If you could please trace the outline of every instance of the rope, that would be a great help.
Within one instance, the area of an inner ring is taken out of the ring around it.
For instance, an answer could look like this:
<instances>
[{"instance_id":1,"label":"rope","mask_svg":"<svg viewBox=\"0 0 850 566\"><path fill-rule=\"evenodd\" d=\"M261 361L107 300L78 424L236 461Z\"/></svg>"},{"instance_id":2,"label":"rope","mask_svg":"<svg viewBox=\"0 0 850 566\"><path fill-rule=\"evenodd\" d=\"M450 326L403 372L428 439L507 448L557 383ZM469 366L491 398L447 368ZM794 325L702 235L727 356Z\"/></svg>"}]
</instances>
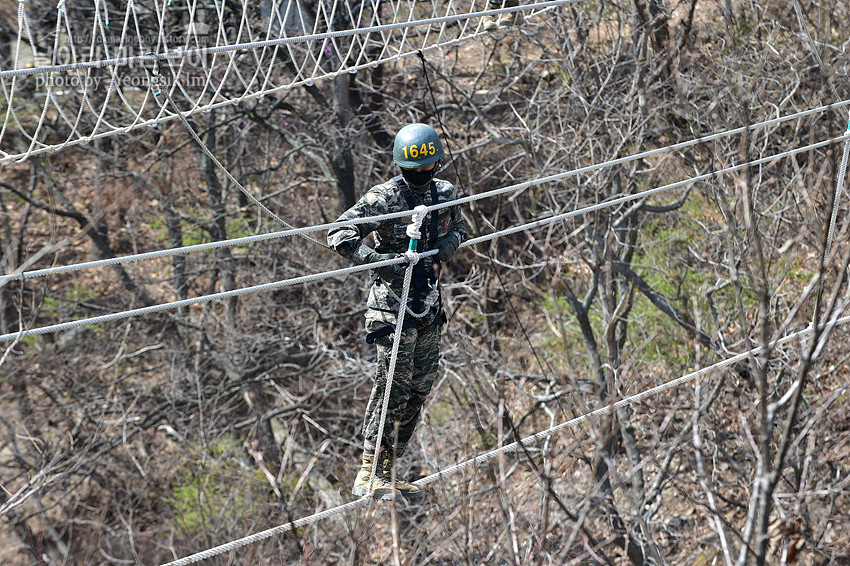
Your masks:
<instances>
[{"instance_id":1,"label":"rope","mask_svg":"<svg viewBox=\"0 0 850 566\"><path fill-rule=\"evenodd\" d=\"M850 154L850 139L845 144L843 158L833 199L832 209L832 213L828 230L827 243L824 250L824 258L828 254L831 248L837 216L841 192L843 187L848 160L848 154ZM839 99L838 92L833 84L818 50L817 45L806 24L802 9L798 0L793 0L794 9L801 29L807 37L811 53L815 59L823 77L832 92L834 99ZM847 131L850 132L850 119L848 123Z\"/></svg>"},{"instance_id":2,"label":"rope","mask_svg":"<svg viewBox=\"0 0 850 566\"><path fill-rule=\"evenodd\" d=\"M807 328L771 342L764 347L760 346L722 361L641 392L577 417L514 442L492 450L468 460L434 473L413 483L419 486L423 486L440 479L444 476L487 461L506 451L512 451L518 448L546 438L566 429L585 422L599 416L608 415L619 409L683 384L698 377L728 366L766 350L770 350L793 340L804 337L812 333L813 327ZM830 329L850 322L850 315L830 322Z\"/></svg>"},{"instance_id":3,"label":"rope","mask_svg":"<svg viewBox=\"0 0 850 566\"><path fill-rule=\"evenodd\" d=\"M222 247L236 246L277 239L294 234L292 229L264 234L210 242L181 247L141 253L128 256L116 257L75 264L35 270L0 276L0 288L12 280L26 280L44 276L74 272L82 270L132 262L212 250Z\"/></svg>"},{"instance_id":4,"label":"rope","mask_svg":"<svg viewBox=\"0 0 850 566\"><path fill-rule=\"evenodd\" d=\"M255 543L273 536L309 525L329 517L367 505L372 501L368 495L357 500L287 523L254 534L171 562L163 566L183 566L211 558L247 545Z\"/></svg>"},{"instance_id":5,"label":"rope","mask_svg":"<svg viewBox=\"0 0 850 566\"><path fill-rule=\"evenodd\" d=\"M290 286L308 283L331 277L345 275L386 265L400 264L408 259L402 256L393 259L308 275L249 287L227 291L186 299L98 316L85 319L81 319L28 330L22 330L18 332L0 335L0 343L32 335L36 335L67 330L77 327L150 314L177 308L259 292L274 290ZM438 253L434 250L428 253Z\"/></svg>"},{"instance_id":6,"label":"rope","mask_svg":"<svg viewBox=\"0 0 850 566\"><path fill-rule=\"evenodd\" d=\"M845 183L846 174L848 166L848 159L850 156L850 131L850 121L848 121L847 133L845 135L847 138L844 145L844 149L842 161L839 171L832 208L832 213L828 233L827 242L824 253L828 253L831 248L837 217L840 197Z\"/></svg>"},{"instance_id":7,"label":"rope","mask_svg":"<svg viewBox=\"0 0 850 566\"><path fill-rule=\"evenodd\" d=\"M149 252L70 265L28 271L0 276L0 288L11 280L23 280L44 276L131 262L211 250L227 246L238 246L312 232L342 226L351 226L362 223L379 222L409 216L411 211L402 212L361 218L352 220L321 224L270 233ZM826 105L748 126L704 136L691 140L591 165L566 172L466 197L462 200L455 200L438 206L451 206L521 190L547 182L564 179L612 166L657 155L663 152L678 150L701 143L806 116L838 107L850 106L850 99L836 104ZM591 207L585 207L569 214L574 215L591 211ZM642 192L629 196L630 199L643 197L646 193ZM608 201L599 207L611 206L620 202ZM808 145L803 151L814 148ZM845 145L845 160L848 150ZM437 209L436 205L428 209ZM775 156L769 159L779 158Z\"/></svg>"},{"instance_id":8,"label":"rope","mask_svg":"<svg viewBox=\"0 0 850 566\"><path fill-rule=\"evenodd\" d=\"M396 264L407 260L403 256L394 259L295 278L287 280L224 292L111 314L12 333L0 336L0 342L31 335L63 330L86 324L90 324L147 314L184 306L251 293L275 289L286 286L310 282L337 275L341 275L365 270L378 266ZM850 140L850 130L844 135L738 165L732 166L695 177L638 193L625 196L517 226L468 240L459 247L471 246L501 237L536 228L577 215L595 211L701 181L750 166L763 164L785 157L845 140ZM435 210L470 200L472 197L425 207L428 210ZM406 211L387 216L396 217L410 215L413 211ZM421 257L436 254L438 250L431 250L420 255ZM528 182L513 187L529 186ZM5 280L15 279L15 276L7 276ZM501 193L506 189L500 189L492 192Z\"/></svg>"},{"instance_id":9,"label":"rope","mask_svg":"<svg viewBox=\"0 0 850 566\"><path fill-rule=\"evenodd\" d=\"M758 159L742 164L732 166L670 184L629 195L622 196L614 199L528 223L483 236L467 240L461 246L470 246L504 236L543 226L552 222L569 218L578 215L592 212L649 196L672 189L678 188L702 181L731 172L737 171L750 166L763 164L809 150L821 147L845 140L850 140L850 132L841 136L812 144L804 148L799 148L780 153L775 155ZM467 199L458 199L461 203ZM442 204L435 208L443 208Z\"/></svg>"},{"instance_id":10,"label":"rope","mask_svg":"<svg viewBox=\"0 0 850 566\"><path fill-rule=\"evenodd\" d=\"M422 302L423 306L423 310L418 313L416 312L408 305L405 312L414 318L422 318L428 314L430 310L436 303L439 297L439 289L436 283L431 285L431 289L426 297ZM401 303L401 299L391 288L387 287L387 292L392 298Z\"/></svg>"},{"instance_id":11,"label":"rope","mask_svg":"<svg viewBox=\"0 0 850 566\"><path fill-rule=\"evenodd\" d=\"M526 437L520 440L489 451L462 462L436 472L412 483L421 487L467 468L487 462L501 454L552 436L562 431L600 416L608 415L619 409L640 401L669 389L679 386L696 378L733 364L763 351L763 347L758 347L745 352L618 401ZM270 537L287 531L314 523L326 518L364 506L369 502L369 498L365 497L360 499L263 531L169 563L163 566L183 566L197 562ZM811 334L813 328L810 327L769 343L766 348L771 349ZM830 328L850 322L850 316L837 319L830 323Z\"/></svg>"}]
</instances>

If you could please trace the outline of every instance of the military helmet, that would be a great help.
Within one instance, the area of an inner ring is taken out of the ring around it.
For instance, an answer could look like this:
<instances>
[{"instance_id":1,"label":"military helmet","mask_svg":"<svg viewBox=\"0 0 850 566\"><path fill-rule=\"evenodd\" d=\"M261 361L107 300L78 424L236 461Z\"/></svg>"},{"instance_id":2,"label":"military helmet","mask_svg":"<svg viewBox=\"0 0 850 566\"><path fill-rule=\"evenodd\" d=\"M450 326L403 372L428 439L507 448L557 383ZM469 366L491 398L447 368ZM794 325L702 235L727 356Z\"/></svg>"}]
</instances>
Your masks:
<instances>
[{"instance_id":1,"label":"military helmet","mask_svg":"<svg viewBox=\"0 0 850 566\"><path fill-rule=\"evenodd\" d=\"M394 161L400 168L413 169L426 166L441 160L444 156L444 151L438 135L432 127L421 123L415 123L403 127L397 134L394 141L393 156Z\"/></svg>"}]
</instances>

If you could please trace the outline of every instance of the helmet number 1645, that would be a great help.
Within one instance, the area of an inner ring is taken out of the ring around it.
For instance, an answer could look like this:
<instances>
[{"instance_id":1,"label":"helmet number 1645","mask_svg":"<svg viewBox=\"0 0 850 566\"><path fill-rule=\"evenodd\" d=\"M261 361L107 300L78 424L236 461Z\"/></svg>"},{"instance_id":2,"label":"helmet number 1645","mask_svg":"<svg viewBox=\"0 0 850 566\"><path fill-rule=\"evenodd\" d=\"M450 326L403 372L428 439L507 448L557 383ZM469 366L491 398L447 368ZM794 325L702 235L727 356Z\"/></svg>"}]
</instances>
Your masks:
<instances>
[{"instance_id":1,"label":"helmet number 1645","mask_svg":"<svg viewBox=\"0 0 850 566\"><path fill-rule=\"evenodd\" d=\"M404 153L405 159L415 159L421 156L429 155L433 155L437 153L434 142L428 142L427 144L423 143L421 146L413 145L401 147Z\"/></svg>"}]
</instances>

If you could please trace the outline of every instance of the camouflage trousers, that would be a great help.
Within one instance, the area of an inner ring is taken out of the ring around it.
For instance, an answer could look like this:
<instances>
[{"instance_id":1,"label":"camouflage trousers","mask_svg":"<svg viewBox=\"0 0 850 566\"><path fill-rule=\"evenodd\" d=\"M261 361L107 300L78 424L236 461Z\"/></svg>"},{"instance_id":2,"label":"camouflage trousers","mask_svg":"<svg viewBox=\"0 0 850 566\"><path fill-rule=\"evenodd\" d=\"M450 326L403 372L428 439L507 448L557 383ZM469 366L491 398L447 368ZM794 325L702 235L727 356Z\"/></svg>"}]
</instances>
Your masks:
<instances>
[{"instance_id":1,"label":"camouflage trousers","mask_svg":"<svg viewBox=\"0 0 850 566\"><path fill-rule=\"evenodd\" d=\"M390 451L396 445L397 456L402 455L413 434L423 405L431 389L437 373L440 354L441 325L433 323L433 316L428 316L424 326L404 329L402 333L385 422L382 446ZM362 432L364 437L364 452L374 454L386 388L394 335L390 335L376 340L377 350L377 372L365 414ZM370 323L366 329L370 331L375 329ZM396 423L398 423L398 435L395 439Z\"/></svg>"}]
</instances>

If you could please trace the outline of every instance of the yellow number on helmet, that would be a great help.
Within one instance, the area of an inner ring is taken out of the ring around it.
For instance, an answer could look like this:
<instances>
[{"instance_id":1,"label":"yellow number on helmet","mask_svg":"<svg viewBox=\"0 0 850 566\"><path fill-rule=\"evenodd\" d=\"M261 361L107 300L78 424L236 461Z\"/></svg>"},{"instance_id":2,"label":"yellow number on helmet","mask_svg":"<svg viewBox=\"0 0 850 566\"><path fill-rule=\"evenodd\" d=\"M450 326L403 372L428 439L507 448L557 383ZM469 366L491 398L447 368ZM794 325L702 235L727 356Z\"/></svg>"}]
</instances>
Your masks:
<instances>
[{"instance_id":1,"label":"yellow number on helmet","mask_svg":"<svg viewBox=\"0 0 850 566\"><path fill-rule=\"evenodd\" d=\"M420 152L422 155L427 155L427 147L425 143L424 143L421 145Z\"/></svg>"},{"instance_id":2,"label":"yellow number on helmet","mask_svg":"<svg viewBox=\"0 0 850 566\"><path fill-rule=\"evenodd\" d=\"M410 151L410 154L411 158L416 159L419 155L419 151L417 147L418 146L413 145L409 147Z\"/></svg>"},{"instance_id":3,"label":"yellow number on helmet","mask_svg":"<svg viewBox=\"0 0 850 566\"><path fill-rule=\"evenodd\" d=\"M434 142L433 141L428 143L428 152L431 156L432 155L436 154L436 149L434 145Z\"/></svg>"}]
</instances>

